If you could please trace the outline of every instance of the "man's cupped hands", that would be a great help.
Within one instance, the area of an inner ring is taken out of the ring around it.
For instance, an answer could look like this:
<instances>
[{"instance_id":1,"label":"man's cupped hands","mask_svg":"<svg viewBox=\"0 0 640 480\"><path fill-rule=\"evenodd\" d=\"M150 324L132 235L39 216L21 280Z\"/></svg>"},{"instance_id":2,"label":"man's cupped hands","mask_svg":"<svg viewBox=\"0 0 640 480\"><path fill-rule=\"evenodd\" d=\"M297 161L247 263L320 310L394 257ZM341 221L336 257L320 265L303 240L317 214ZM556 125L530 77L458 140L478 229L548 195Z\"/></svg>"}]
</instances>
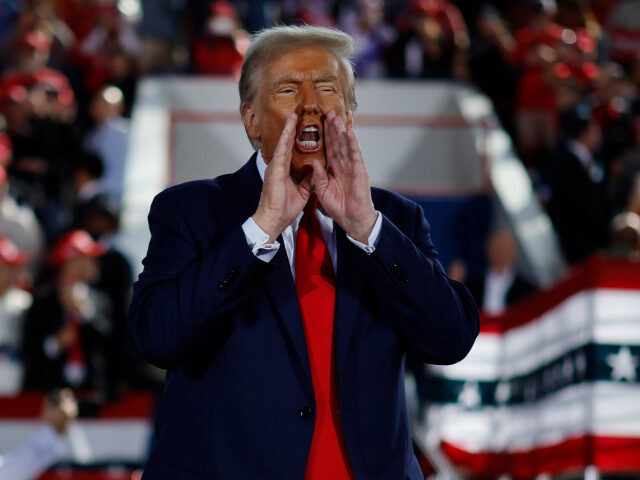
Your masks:
<instances>
[{"instance_id":1,"label":"man's cupped hands","mask_svg":"<svg viewBox=\"0 0 640 480\"><path fill-rule=\"evenodd\" d=\"M319 159L312 160L313 169L297 182L291 175L291 155L295 140L297 116L293 112L288 117L272 158L265 171L263 187L258 207L252 218L264 232L269 235L269 243L273 243L286 227L292 223L305 206L314 190L323 209L352 238L366 244L377 219L377 215L371 197L369 179L360 147L353 129L346 129L343 120L332 111L326 115L324 122L324 143L327 162L325 167Z\"/></svg>"}]
</instances>

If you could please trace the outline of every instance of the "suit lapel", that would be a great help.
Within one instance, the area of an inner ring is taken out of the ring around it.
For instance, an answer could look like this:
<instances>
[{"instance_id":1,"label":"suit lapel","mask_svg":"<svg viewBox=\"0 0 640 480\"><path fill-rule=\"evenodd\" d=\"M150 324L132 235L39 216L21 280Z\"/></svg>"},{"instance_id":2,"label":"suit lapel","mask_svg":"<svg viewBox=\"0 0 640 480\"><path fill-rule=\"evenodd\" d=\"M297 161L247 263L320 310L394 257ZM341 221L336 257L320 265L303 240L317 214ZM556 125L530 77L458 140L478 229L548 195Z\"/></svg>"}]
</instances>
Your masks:
<instances>
[{"instance_id":1,"label":"suit lapel","mask_svg":"<svg viewBox=\"0 0 640 480\"><path fill-rule=\"evenodd\" d=\"M336 366L340 372L340 366L346 362L350 341L354 331L357 312L359 307L362 288L362 277L359 273L359 268L355 261L355 255L360 254L357 249L346 237L346 233L334 222L336 230L336 241L338 265L336 292L336 302L334 324L334 333Z\"/></svg>"},{"instance_id":2,"label":"suit lapel","mask_svg":"<svg viewBox=\"0 0 640 480\"><path fill-rule=\"evenodd\" d=\"M303 324L299 308L296 290L282 237L279 237L280 247L276 255L271 261L272 270L266 278L263 285L272 305L280 319L284 332L285 341L289 342L296 354L308 387L312 395L313 389ZM243 222L256 211L262 188L262 182L255 163L257 155L254 154L248 163L233 175L235 182L233 187L234 195L236 195L239 215Z\"/></svg>"},{"instance_id":3,"label":"suit lapel","mask_svg":"<svg viewBox=\"0 0 640 480\"><path fill-rule=\"evenodd\" d=\"M279 236L280 248L271 262L273 270L266 279L264 286L273 306L277 313L296 353L311 392L313 391L305 334L297 297L295 286L290 266L282 238Z\"/></svg>"}]
</instances>

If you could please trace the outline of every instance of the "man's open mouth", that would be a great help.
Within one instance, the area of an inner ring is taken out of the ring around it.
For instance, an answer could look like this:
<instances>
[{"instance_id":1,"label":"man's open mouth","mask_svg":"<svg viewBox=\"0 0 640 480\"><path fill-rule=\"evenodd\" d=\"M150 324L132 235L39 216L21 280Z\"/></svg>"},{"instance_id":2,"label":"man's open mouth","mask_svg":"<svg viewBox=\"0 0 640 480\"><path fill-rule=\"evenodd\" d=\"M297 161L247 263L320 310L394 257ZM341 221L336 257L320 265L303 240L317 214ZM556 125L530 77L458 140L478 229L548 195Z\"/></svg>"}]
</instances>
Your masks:
<instances>
[{"instance_id":1,"label":"man's open mouth","mask_svg":"<svg viewBox=\"0 0 640 480\"><path fill-rule=\"evenodd\" d=\"M314 153L318 151L322 148L322 137L321 126L314 124L310 124L301 126L296 137L295 146L300 153Z\"/></svg>"}]
</instances>

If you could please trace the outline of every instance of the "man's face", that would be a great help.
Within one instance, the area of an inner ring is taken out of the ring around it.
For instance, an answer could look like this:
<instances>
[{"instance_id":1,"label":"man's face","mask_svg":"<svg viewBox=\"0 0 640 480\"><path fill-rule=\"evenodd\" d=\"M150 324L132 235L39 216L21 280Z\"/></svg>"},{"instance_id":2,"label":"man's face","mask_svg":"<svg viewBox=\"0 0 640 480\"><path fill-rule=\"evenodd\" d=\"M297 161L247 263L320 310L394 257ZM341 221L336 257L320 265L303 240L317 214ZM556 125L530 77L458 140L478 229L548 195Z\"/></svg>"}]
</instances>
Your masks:
<instances>
[{"instance_id":1,"label":"man's face","mask_svg":"<svg viewBox=\"0 0 640 480\"><path fill-rule=\"evenodd\" d=\"M326 165L323 124L326 114L333 110L344 122L347 128L351 127L352 112L345 102L342 73L338 61L331 53L320 47L304 47L299 49L286 52L272 59L264 68L263 79L255 98L243 111L243 120L250 137L261 141L261 151L266 163L270 162L288 116L292 112L297 113L297 127L291 162L292 177L300 179L312 170L313 159L319 159L322 165Z\"/></svg>"}]
</instances>

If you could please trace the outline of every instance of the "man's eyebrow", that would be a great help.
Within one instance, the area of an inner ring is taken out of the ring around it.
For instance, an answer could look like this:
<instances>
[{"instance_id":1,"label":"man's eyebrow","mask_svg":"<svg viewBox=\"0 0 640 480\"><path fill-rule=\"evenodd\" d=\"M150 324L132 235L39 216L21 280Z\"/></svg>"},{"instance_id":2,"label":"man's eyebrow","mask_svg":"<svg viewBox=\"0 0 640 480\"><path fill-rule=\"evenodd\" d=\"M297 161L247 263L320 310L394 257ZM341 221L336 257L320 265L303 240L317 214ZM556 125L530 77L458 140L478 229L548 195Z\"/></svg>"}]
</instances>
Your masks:
<instances>
[{"instance_id":1,"label":"man's eyebrow","mask_svg":"<svg viewBox=\"0 0 640 480\"><path fill-rule=\"evenodd\" d=\"M319 75L321 76L314 77L313 81L314 83L329 82L338 82L338 78L336 76L328 75Z\"/></svg>"},{"instance_id":2,"label":"man's eyebrow","mask_svg":"<svg viewBox=\"0 0 640 480\"><path fill-rule=\"evenodd\" d=\"M291 83L295 84L299 84L300 80L296 78L292 77L286 77L279 79L273 83L272 88L275 89L282 85L287 84L291 84Z\"/></svg>"}]
</instances>

